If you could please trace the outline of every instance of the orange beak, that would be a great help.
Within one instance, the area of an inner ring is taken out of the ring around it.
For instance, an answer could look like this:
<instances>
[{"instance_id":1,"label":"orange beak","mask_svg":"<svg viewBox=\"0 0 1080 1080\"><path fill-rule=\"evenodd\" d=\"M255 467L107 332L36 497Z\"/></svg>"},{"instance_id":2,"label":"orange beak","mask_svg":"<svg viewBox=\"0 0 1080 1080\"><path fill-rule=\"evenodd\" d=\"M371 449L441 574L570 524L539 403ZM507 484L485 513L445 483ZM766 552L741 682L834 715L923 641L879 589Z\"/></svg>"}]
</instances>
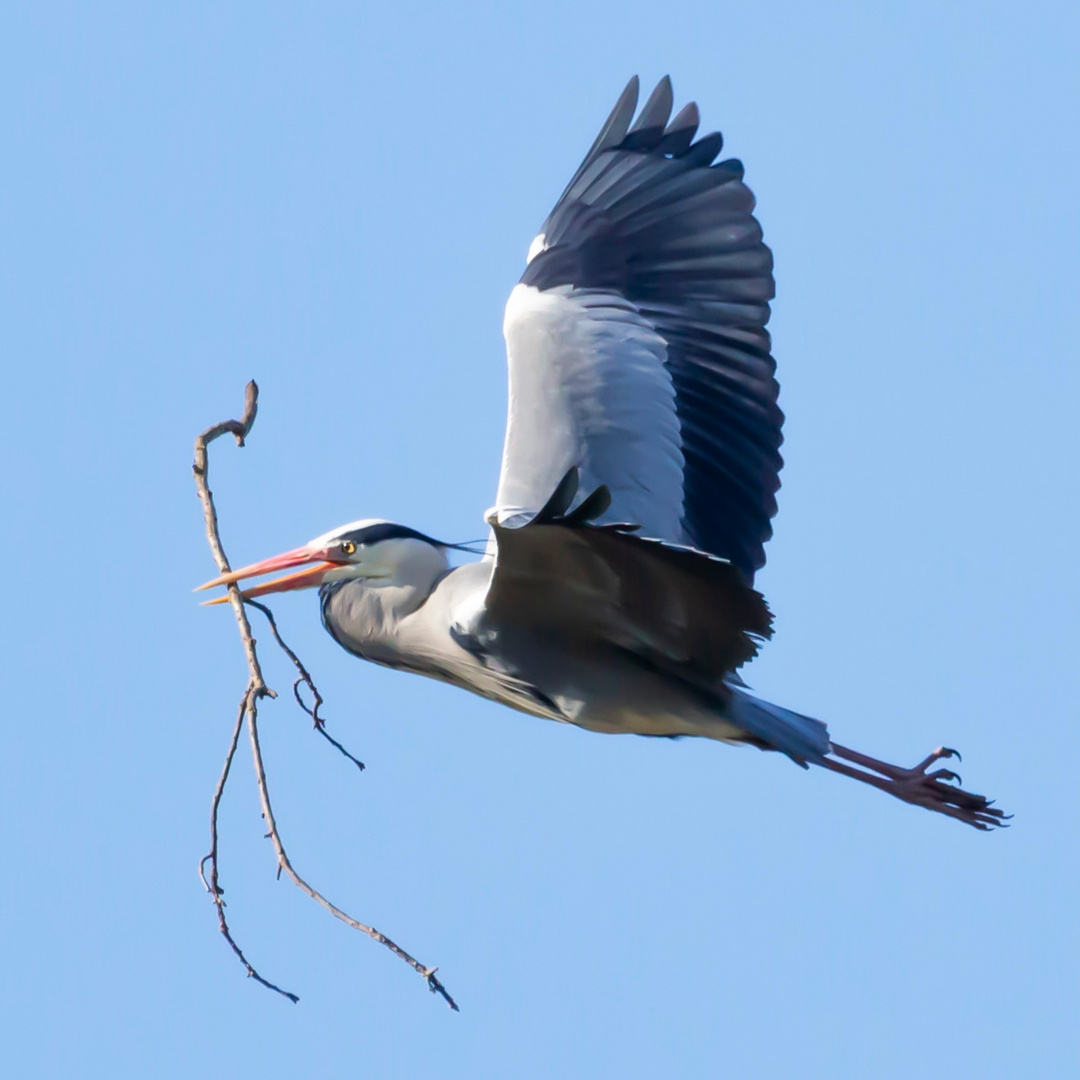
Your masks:
<instances>
[{"instance_id":1,"label":"orange beak","mask_svg":"<svg viewBox=\"0 0 1080 1080\"><path fill-rule=\"evenodd\" d=\"M245 599L273 593L313 587L321 584L327 572L341 564L326 560L327 549L313 550L308 547L302 547L244 567L218 577L199 586L195 591L200 591L222 585L228 585L250 578L310 563L316 564L294 573L243 590L242 595ZM229 597L225 595L202 603L204 607L227 602Z\"/></svg>"}]
</instances>

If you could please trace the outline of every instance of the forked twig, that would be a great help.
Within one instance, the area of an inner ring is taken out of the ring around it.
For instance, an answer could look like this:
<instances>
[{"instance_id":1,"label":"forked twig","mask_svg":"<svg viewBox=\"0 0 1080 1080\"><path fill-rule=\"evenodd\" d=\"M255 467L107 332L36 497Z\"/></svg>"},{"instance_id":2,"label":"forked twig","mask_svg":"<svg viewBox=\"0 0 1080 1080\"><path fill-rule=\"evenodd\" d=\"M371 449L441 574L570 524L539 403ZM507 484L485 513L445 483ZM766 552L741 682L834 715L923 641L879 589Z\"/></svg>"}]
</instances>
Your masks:
<instances>
[{"instance_id":1,"label":"forked twig","mask_svg":"<svg viewBox=\"0 0 1080 1080\"><path fill-rule=\"evenodd\" d=\"M262 603L245 597L245 603L260 610L266 618L278 645L293 663L299 673L293 684L294 697L299 707L312 718L316 731L362 772L366 766L326 731L324 718L319 715L319 709L324 701L310 674L297 655L282 638L272 611ZM310 708L303 699L299 691L301 684L307 685L313 697L313 704Z\"/></svg>"},{"instance_id":2,"label":"forked twig","mask_svg":"<svg viewBox=\"0 0 1080 1080\"><path fill-rule=\"evenodd\" d=\"M294 869L283 845L270 803L257 727L257 711L253 708L247 712L248 728L263 815L267 824L268 836L273 845L278 859L279 873L283 870L295 885L340 920L383 945L423 976L432 992L440 994L452 1010L459 1011L456 1004L436 975L438 969L426 967L381 932L353 918L335 905L305 881Z\"/></svg>"},{"instance_id":3,"label":"forked twig","mask_svg":"<svg viewBox=\"0 0 1080 1080\"><path fill-rule=\"evenodd\" d=\"M249 680L241 702L225 760L211 804L211 848L200 864L199 873L217 909L219 930L252 978L295 1003L298 997L263 978L245 956L234 939L225 916L223 892L219 882L218 847L218 811L246 717L262 811L276 855L280 874L283 870L298 887L343 922L379 942L421 974L432 992L440 994L455 1012L459 1008L436 976L437 969L426 967L382 933L346 914L309 885L294 869L284 847L272 812L258 732L257 711L259 698L277 696L265 683L240 588L235 582L228 589L248 664ZM208 445L223 434L232 434L242 447L257 415L258 387L253 380L246 386L244 415L240 421L229 420L210 427L196 438L193 469L198 494L202 505L208 543L221 575L232 571L220 539L217 515L208 481ZM323 700L299 658L283 643L269 608L256 604L268 618L277 641L296 666L300 674L293 691L300 705L313 717L317 729L362 770L364 766L326 733L317 709ZM300 682L306 683L314 696L314 709L308 709L298 694Z\"/></svg>"},{"instance_id":4,"label":"forked twig","mask_svg":"<svg viewBox=\"0 0 1080 1080\"><path fill-rule=\"evenodd\" d=\"M246 694L240 706L223 767L213 796L211 814L211 849L200 862L199 873L204 885L214 901L218 917L219 930L246 970L248 975L264 986L296 1003L300 1000L297 995L278 986L263 977L249 961L233 937L225 916L224 892L219 883L218 838L218 812L220 803L237 748L245 717L248 711L248 695ZM207 863L210 868L208 881L206 874Z\"/></svg>"}]
</instances>

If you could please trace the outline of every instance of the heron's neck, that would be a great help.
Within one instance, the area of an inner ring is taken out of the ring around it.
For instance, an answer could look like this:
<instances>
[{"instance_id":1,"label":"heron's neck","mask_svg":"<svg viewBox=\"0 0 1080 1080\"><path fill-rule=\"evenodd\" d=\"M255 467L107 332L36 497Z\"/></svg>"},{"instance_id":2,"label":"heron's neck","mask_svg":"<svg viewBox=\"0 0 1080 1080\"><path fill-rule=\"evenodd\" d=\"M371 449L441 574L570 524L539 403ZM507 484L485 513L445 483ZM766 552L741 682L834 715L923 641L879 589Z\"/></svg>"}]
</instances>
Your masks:
<instances>
[{"instance_id":1,"label":"heron's neck","mask_svg":"<svg viewBox=\"0 0 1080 1080\"><path fill-rule=\"evenodd\" d=\"M387 660L383 653L395 653L394 644L401 621L421 608L450 566L442 550L430 547L425 551L412 552L408 559L396 566L394 577L378 579L352 579L324 586L321 590L323 621L330 633L346 648L372 659Z\"/></svg>"}]
</instances>

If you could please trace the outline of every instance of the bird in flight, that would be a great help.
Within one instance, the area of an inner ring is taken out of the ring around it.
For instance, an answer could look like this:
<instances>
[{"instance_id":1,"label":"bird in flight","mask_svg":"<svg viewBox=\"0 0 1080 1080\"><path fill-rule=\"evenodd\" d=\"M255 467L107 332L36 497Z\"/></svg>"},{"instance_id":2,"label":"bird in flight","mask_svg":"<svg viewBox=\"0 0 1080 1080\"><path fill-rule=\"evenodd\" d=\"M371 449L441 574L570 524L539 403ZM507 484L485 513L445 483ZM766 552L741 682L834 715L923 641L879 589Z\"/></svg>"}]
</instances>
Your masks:
<instances>
[{"instance_id":1,"label":"bird in flight","mask_svg":"<svg viewBox=\"0 0 1080 1080\"><path fill-rule=\"evenodd\" d=\"M632 79L529 248L525 269L506 304L504 326L509 372L509 410L496 505L484 515L492 533L483 559L451 566L452 545L388 520L363 519L332 530L294 550L218 577L202 589L287 570L295 572L245 589L244 597L318 586L323 624L340 646L363 659L448 682L526 713L604 733L703 737L780 752L804 767L819 766L985 830L1003 823L1004 815L985 798L961 789L957 774L935 763L959 755L942 746L913 768L895 766L836 744L822 722L752 696L737 673L771 634L771 613L753 584L776 511L782 421L767 323L774 290L771 260L738 159L716 160L724 143L719 132L697 137L700 114L692 102L672 117L672 84L665 76L637 115L638 79Z\"/></svg>"}]
</instances>

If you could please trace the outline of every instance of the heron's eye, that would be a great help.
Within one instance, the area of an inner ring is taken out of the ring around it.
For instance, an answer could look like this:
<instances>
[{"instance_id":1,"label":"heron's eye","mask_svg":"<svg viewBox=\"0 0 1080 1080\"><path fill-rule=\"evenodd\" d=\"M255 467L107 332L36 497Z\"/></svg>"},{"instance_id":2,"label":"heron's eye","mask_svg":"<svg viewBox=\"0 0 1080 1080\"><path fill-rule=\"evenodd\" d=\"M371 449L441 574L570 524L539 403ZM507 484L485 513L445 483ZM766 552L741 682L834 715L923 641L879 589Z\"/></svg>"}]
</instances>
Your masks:
<instances>
[{"instance_id":1,"label":"heron's eye","mask_svg":"<svg viewBox=\"0 0 1080 1080\"><path fill-rule=\"evenodd\" d=\"M347 556L352 556L356 550L356 543L350 540L346 540L341 542L340 548L342 553Z\"/></svg>"}]
</instances>

